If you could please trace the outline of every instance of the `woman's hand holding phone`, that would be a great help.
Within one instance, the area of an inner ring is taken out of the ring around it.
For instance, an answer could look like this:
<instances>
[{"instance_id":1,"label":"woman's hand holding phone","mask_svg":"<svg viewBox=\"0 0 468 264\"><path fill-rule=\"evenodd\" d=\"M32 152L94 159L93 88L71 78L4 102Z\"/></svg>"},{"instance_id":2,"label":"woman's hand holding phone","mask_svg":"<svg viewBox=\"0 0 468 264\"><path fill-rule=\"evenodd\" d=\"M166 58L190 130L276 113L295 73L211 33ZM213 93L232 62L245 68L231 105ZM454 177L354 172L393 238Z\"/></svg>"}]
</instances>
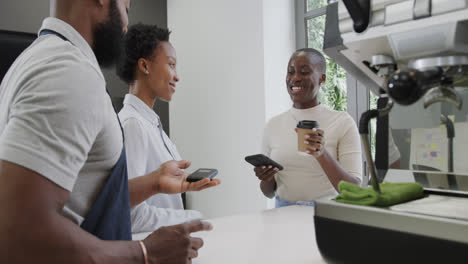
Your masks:
<instances>
[{"instance_id":1,"label":"woman's hand holding phone","mask_svg":"<svg viewBox=\"0 0 468 264\"><path fill-rule=\"evenodd\" d=\"M279 171L279 169L270 165L268 166L263 166L255 167L254 170L255 174L258 178L259 180L266 181L272 181L270 180L274 179L274 175Z\"/></svg>"},{"instance_id":2,"label":"woman's hand holding phone","mask_svg":"<svg viewBox=\"0 0 468 264\"><path fill-rule=\"evenodd\" d=\"M260 180L265 181L272 181L274 178L274 176L278 171L283 169L283 166L266 156L262 154L256 154L254 155L246 156L245 159L246 161L254 166L254 171L256 175Z\"/></svg>"},{"instance_id":3,"label":"woman's hand holding phone","mask_svg":"<svg viewBox=\"0 0 468 264\"><path fill-rule=\"evenodd\" d=\"M172 194L185 192L190 191L199 191L216 186L220 184L220 180L218 179L203 178L203 179L193 182L187 182L186 179L189 175L189 173L183 170L190 166L191 162L186 160L178 161L172 160L166 162L161 165L159 169L153 172L152 175L154 178L154 185L155 193L163 193Z\"/></svg>"},{"instance_id":4,"label":"woman's hand holding phone","mask_svg":"<svg viewBox=\"0 0 468 264\"><path fill-rule=\"evenodd\" d=\"M247 156L245 158L246 161L254 166L254 171L257 178L261 181L260 188L266 197L273 198L275 195L276 186L276 182L274 177L277 172L283 170L283 166L266 156L262 154L257 154L253 155Z\"/></svg>"}]
</instances>

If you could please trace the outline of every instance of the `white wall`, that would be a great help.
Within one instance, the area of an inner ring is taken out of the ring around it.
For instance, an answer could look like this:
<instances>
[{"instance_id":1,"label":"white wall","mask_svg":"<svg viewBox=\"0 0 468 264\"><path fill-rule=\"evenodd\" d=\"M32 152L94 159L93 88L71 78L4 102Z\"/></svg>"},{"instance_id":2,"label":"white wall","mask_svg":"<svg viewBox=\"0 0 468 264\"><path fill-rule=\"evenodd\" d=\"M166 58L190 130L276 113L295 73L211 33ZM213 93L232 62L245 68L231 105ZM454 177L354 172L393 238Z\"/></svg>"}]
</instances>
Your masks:
<instances>
[{"instance_id":1,"label":"white wall","mask_svg":"<svg viewBox=\"0 0 468 264\"><path fill-rule=\"evenodd\" d=\"M49 0L0 0L0 29L4 30L17 31L31 33L37 33L41 25L44 18L49 16Z\"/></svg>"},{"instance_id":2,"label":"white wall","mask_svg":"<svg viewBox=\"0 0 468 264\"><path fill-rule=\"evenodd\" d=\"M290 56L294 51L296 46L295 41L295 23L294 1L274 0L264 0L264 15L263 19L264 29L264 50L265 80L265 87L266 116L267 120L276 115L289 109L292 104L286 88L286 78L287 66Z\"/></svg>"},{"instance_id":3,"label":"white wall","mask_svg":"<svg viewBox=\"0 0 468 264\"><path fill-rule=\"evenodd\" d=\"M171 136L183 158L193 160L191 170L201 167L213 167L218 169L222 184L215 188L201 192L187 194L187 207L199 210L209 217L213 217L260 210L267 208L267 203L258 186L259 182L254 175L251 166L244 161L244 156L260 152L262 132L266 119L284 109L284 80L287 59L294 48L293 11L293 1L275 0L201 0L193 1L171 0L167 2L168 10L168 27L172 30L171 41L177 50L179 75L181 79L170 107L170 124Z\"/></svg>"},{"instance_id":4,"label":"white wall","mask_svg":"<svg viewBox=\"0 0 468 264\"><path fill-rule=\"evenodd\" d=\"M286 88L286 78L287 66L290 57L296 46L295 39L295 18L294 1L274 0L264 0L264 14L263 18L264 32L264 76L265 84L264 88L265 92L265 110L266 120L287 110L291 107L291 101ZM267 201L267 208L274 208L274 200L272 199Z\"/></svg>"}]
</instances>

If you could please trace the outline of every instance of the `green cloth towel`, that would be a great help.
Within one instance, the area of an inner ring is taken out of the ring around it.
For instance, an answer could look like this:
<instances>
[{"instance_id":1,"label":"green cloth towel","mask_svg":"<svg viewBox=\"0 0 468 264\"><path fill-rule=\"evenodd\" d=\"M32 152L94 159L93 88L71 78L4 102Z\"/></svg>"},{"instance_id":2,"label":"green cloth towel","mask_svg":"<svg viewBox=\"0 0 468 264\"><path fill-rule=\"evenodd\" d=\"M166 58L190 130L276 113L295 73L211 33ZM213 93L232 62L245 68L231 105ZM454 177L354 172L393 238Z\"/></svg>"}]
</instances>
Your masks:
<instances>
[{"instance_id":1,"label":"green cloth towel","mask_svg":"<svg viewBox=\"0 0 468 264\"><path fill-rule=\"evenodd\" d=\"M417 199L423 197L423 187L418 183L391 183L385 182L380 185L381 195L374 191L372 187L363 188L353 184L341 180L339 187L340 194L334 199L338 202L361 205L381 206L383 207L401 203Z\"/></svg>"}]
</instances>

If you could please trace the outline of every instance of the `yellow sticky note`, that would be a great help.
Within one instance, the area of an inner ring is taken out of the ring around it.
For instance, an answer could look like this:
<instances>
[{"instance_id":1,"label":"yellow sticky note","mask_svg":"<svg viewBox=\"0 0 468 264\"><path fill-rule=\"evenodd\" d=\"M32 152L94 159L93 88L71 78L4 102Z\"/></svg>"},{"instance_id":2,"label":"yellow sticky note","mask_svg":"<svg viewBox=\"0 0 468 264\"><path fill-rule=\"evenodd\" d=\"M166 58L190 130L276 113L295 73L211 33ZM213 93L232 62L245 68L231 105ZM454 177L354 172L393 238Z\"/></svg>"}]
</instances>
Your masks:
<instances>
[{"instance_id":1,"label":"yellow sticky note","mask_svg":"<svg viewBox=\"0 0 468 264\"><path fill-rule=\"evenodd\" d=\"M436 143L432 143L431 146L431 150L435 150L439 148L438 147Z\"/></svg>"}]
</instances>

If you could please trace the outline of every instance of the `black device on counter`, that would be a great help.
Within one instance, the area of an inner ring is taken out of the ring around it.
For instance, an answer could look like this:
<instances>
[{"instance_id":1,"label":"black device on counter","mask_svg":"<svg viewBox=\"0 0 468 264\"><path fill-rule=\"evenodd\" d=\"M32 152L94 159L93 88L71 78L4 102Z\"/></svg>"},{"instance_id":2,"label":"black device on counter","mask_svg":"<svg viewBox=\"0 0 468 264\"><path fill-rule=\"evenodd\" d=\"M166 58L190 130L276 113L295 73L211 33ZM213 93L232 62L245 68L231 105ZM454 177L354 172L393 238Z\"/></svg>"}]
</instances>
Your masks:
<instances>
[{"instance_id":1,"label":"black device on counter","mask_svg":"<svg viewBox=\"0 0 468 264\"><path fill-rule=\"evenodd\" d=\"M217 169L201 168L191 174L187 177L186 181L191 182L195 182L201 180L205 178L209 178L211 180L218 174L218 170Z\"/></svg>"},{"instance_id":2,"label":"black device on counter","mask_svg":"<svg viewBox=\"0 0 468 264\"><path fill-rule=\"evenodd\" d=\"M279 170L283 170L283 166L266 156L262 154L258 154L254 155L246 156L245 159L246 161L256 167L265 166L270 166L278 168Z\"/></svg>"}]
</instances>

